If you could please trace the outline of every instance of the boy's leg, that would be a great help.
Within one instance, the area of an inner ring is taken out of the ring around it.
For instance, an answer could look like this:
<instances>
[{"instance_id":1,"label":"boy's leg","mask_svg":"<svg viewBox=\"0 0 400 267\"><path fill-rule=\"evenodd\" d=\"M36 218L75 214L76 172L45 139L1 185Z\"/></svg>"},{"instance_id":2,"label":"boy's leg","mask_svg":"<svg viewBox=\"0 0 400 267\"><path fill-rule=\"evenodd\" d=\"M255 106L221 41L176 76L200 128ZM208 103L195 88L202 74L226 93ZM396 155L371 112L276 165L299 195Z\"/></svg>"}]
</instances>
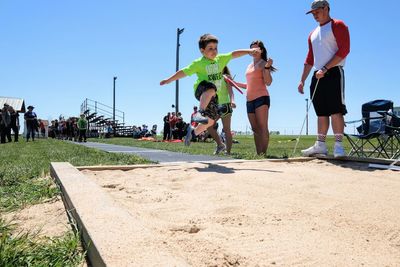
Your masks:
<instances>
[{"instance_id":1,"label":"boy's leg","mask_svg":"<svg viewBox=\"0 0 400 267\"><path fill-rule=\"evenodd\" d=\"M212 126L215 122L215 120L218 116L217 98L216 93L217 88L212 82L202 81L198 86L195 92L196 99L200 101L199 105L200 109L199 111L201 115L208 121L203 123L203 122L198 124L198 126L194 128L191 126L188 127L186 136L185 137L185 145L189 146L193 135L197 136L198 135L205 131L208 127Z\"/></svg>"},{"instance_id":2,"label":"boy's leg","mask_svg":"<svg viewBox=\"0 0 400 267\"><path fill-rule=\"evenodd\" d=\"M206 110L206 109L212 98L216 96L216 92L214 88L210 88L205 91L205 92L201 94L200 99L199 107L202 111Z\"/></svg>"}]
</instances>

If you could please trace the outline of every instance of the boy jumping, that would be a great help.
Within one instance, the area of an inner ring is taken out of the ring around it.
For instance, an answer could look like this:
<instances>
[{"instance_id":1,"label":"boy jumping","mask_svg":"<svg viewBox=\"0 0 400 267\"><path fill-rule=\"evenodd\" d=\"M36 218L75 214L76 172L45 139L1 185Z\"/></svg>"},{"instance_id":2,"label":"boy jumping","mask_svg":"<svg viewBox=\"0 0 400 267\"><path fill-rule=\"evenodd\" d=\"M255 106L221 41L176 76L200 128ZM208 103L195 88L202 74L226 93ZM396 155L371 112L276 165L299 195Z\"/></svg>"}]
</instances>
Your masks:
<instances>
[{"instance_id":1,"label":"boy jumping","mask_svg":"<svg viewBox=\"0 0 400 267\"><path fill-rule=\"evenodd\" d=\"M224 67L228 64L231 59L240 57L249 54L254 54L261 53L259 48L236 50L230 53L222 54L218 54L218 38L210 34L203 34L199 40L199 47L200 51L203 56L195 60L188 66L180 70L170 77L160 82L160 85L164 85L174 81L197 73L198 78L194 86L195 94L196 99L200 101L199 108L199 113L202 114L195 119L200 123L196 128L188 127L186 136L185 137L185 145L189 146L191 141L192 135L198 135L205 131L210 126L214 125L215 121L218 116L218 105L216 91L226 86L222 73ZM218 135L216 142L221 149L221 150L225 148Z\"/></svg>"}]
</instances>

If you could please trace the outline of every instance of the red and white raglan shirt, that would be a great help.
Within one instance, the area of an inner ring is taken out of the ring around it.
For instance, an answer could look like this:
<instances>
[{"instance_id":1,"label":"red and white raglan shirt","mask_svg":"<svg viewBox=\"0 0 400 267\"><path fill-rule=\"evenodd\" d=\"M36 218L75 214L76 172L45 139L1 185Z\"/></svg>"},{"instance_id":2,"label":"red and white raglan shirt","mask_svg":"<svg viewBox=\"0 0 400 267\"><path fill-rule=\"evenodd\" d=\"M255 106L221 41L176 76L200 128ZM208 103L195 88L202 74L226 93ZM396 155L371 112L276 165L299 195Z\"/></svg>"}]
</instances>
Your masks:
<instances>
[{"instance_id":1,"label":"red and white raglan shirt","mask_svg":"<svg viewBox=\"0 0 400 267\"><path fill-rule=\"evenodd\" d=\"M319 25L309 36L308 41L309 49L305 63L312 66L317 70L320 70L324 66L335 56L344 59L335 66L344 66L346 57L350 51L350 40L348 28L342 20L331 19L329 22L323 25Z\"/></svg>"}]
</instances>

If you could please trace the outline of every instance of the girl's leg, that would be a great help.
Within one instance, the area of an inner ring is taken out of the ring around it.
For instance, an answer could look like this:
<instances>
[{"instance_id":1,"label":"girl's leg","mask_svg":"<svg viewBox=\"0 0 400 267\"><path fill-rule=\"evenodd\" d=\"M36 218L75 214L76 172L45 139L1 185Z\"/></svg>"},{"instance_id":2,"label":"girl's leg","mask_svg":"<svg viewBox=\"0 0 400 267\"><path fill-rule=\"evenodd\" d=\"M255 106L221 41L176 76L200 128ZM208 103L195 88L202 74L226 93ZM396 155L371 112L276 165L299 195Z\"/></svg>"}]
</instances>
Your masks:
<instances>
[{"instance_id":1,"label":"girl's leg","mask_svg":"<svg viewBox=\"0 0 400 267\"><path fill-rule=\"evenodd\" d=\"M256 150L256 153L259 154L261 153L261 148L260 131L258 128L257 120L256 115L255 113L248 113L248 117L253 133Z\"/></svg>"},{"instance_id":2,"label":"girl's leg","mask_svg":"<svg viewBox=\"0 0 400 267\"><path fill-rule=\"evenodd\" d=\"M269 107L266 105L262 105L255 110L255 114L259 131L260 139L260 152L259 154L263 153L266 154L268 146L269 140L268 118L269 112Z\"/></svg>"},{"instance_id":3,"label":"girl's leg","mask_svg":"<svg viewBox=\"0 0 400 267\"><path fill-rule=\"evenodd\" d=\"M226 150L228 154L230 154L232 146L232 141L231 124L231 113L223 118L222 119L223 128L225 133L226 141Z\"/></svg>"}]
</instances>

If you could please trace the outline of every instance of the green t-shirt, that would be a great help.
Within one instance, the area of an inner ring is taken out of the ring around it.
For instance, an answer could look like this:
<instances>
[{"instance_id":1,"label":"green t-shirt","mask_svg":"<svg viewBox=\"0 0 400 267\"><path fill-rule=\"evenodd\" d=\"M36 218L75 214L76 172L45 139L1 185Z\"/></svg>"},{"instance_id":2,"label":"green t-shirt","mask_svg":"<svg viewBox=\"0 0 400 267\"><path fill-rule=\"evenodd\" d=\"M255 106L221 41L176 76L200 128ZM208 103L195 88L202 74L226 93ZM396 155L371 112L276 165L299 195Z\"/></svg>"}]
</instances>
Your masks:
<instances>
[{"instance_id":1,"label":"green t-shirt","mask_svg":"<svg viewBox=\"0 0 400 267\"><path fill-rule=\"evenodd\" d=\"M224 68L229 62L232 58L232 53L225 54L218 54L214 60L211 60L205 57L204 56L195 60L191 64L181 70L187 75L190 76L196 73L198 78L194 86L194 91L197 89L198 85L201 81L206 81L214 83L217 89L218 99L219 104L228 103L230 102L229 96L225 81L223 77L222 72Z\"/></svg>"}]
</instances>

